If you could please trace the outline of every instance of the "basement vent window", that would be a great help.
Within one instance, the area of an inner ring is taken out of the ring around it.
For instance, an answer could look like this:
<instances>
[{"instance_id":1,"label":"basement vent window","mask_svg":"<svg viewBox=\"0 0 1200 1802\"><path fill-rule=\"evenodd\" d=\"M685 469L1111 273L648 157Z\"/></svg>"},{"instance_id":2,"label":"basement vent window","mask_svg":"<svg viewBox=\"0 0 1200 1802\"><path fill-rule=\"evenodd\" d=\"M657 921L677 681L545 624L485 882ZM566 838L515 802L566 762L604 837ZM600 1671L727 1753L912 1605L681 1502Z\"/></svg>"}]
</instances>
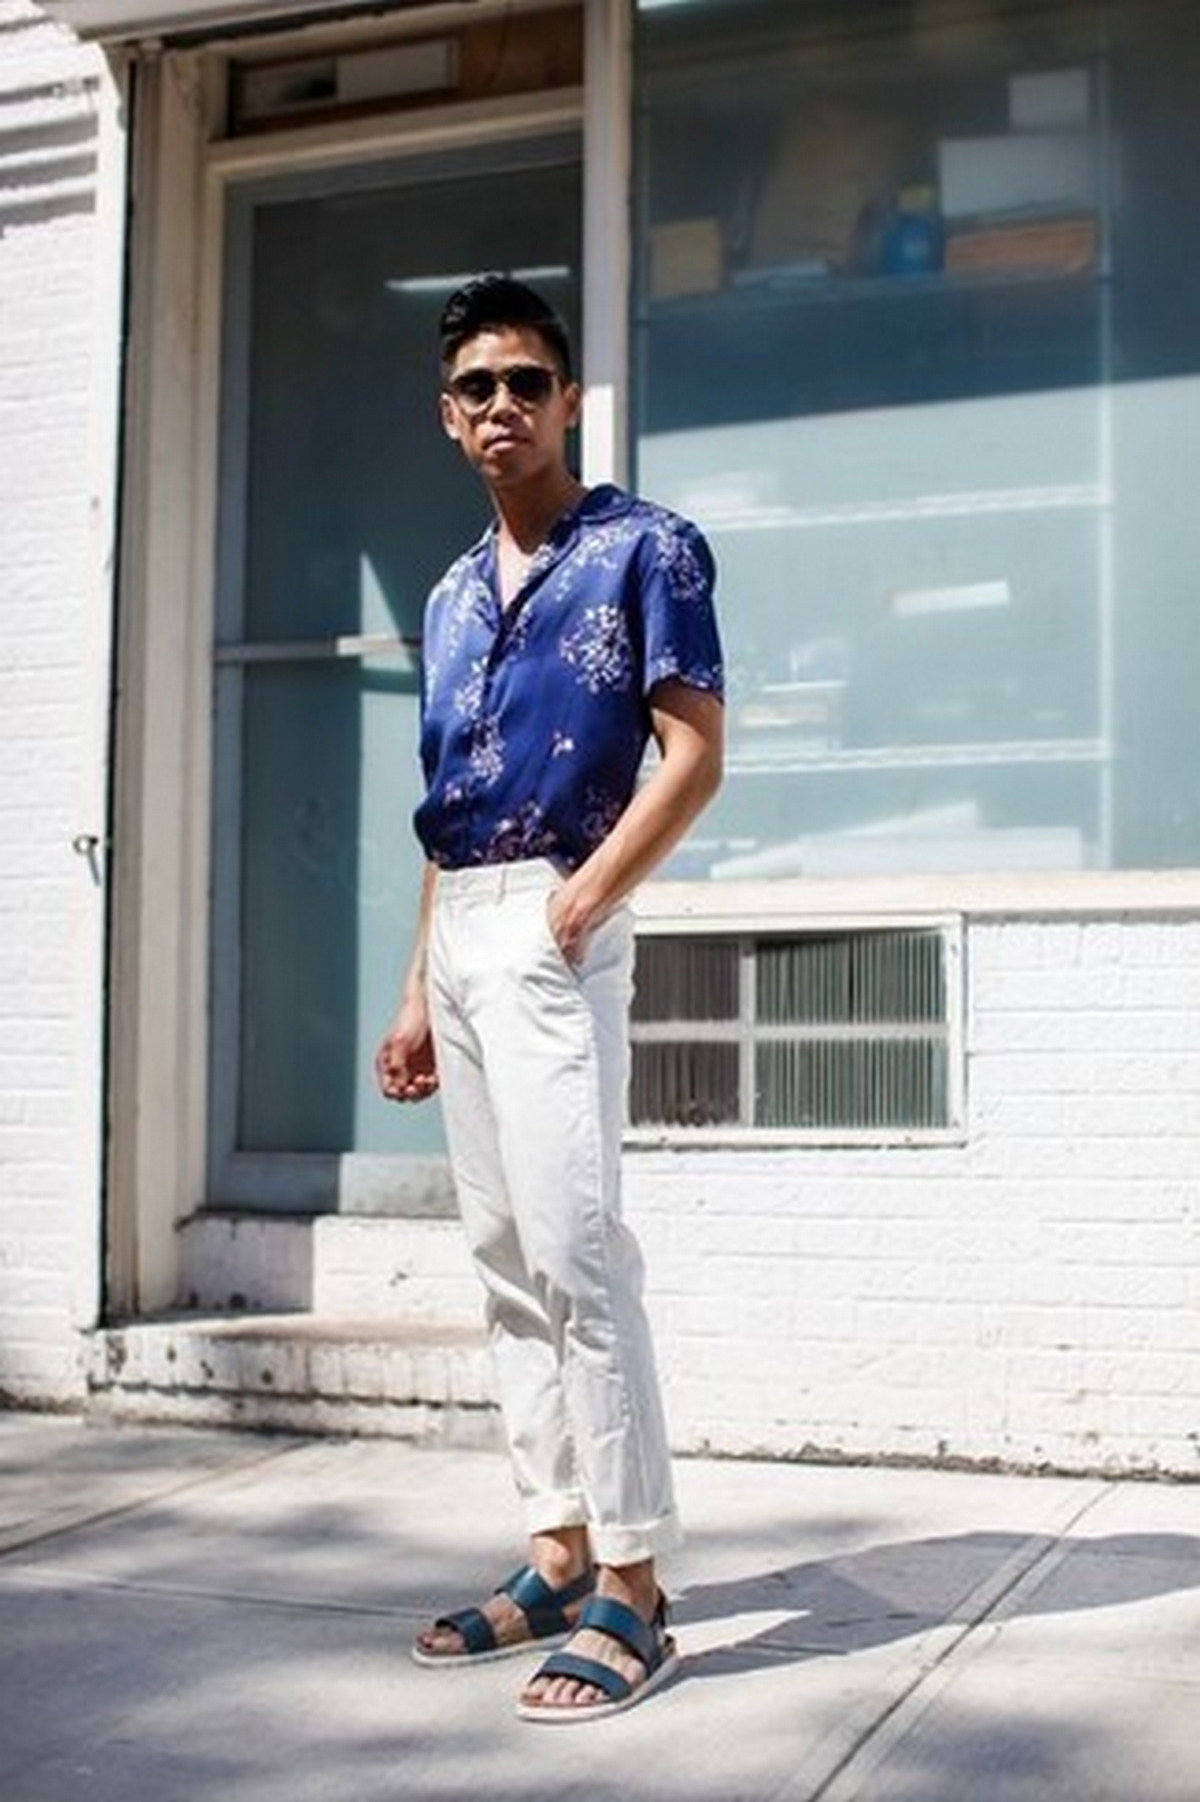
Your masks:
<instances>
[{"instance_id":1,"label":"basement vent window","mask_svg":"<svg viewBox=\"0 0 1200 1802\"><path fill-rule=\"evenodd\" d=\"M830 1144L956 1137L961 1121L960 936L955 924L790 932L683 934L645 932L638 940L632 1025L633 1057L629 1138L635 1142L813 1140Z\"/></svg>"}]
</instances>

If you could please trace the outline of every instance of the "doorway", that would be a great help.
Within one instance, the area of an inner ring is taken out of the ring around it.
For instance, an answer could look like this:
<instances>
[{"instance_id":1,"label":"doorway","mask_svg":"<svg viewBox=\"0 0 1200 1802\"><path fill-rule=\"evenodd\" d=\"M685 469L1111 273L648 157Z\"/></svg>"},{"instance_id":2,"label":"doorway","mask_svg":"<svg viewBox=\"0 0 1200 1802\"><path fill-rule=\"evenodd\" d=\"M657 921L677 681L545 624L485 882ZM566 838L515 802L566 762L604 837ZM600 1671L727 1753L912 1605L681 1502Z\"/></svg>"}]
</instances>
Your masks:
<instances>
[{"instance_id":1,"label":"doorway","mask_svg":"<svg viewBox=\"0 0 1200 1802\"><path fill-rule=\"evenodd\" d=\"M391 1014L415 925L421 858L410 820L420 792L417 753L420 624L425 594L444 566L487 525L485 497L439 426L435 327L446 295L470 274L493 269L519 274L552 300L579 339L582 245L582 145L574 131L378 164L244 181L230 190L225 241L215 662L209 1173L208 1204L291 1212L419 1207L447 1182L438 1103L400 1110L377 1097L373 1052Z\"/></svg>"}]
</instances>

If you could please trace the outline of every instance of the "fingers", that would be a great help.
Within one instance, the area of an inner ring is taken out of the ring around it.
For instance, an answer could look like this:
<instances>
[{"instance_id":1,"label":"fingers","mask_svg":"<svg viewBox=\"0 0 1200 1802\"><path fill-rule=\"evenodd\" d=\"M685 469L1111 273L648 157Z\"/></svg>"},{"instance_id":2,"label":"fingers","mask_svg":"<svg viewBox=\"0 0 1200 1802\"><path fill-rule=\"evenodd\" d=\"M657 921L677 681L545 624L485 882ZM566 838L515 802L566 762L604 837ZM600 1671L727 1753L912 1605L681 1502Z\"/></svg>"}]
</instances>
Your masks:
<instances>
[{"instance_id":1,"label":"fingers","mask_svg":"<svg viewBox=\"0 0 1200 1802\"><path fill-rule=\"evenodd\" d=\"M420 1101L435 1093L438 1087L438 1078L435 1072L413 1072L403 1069L380 1071L378 1077L380 1090L385 1099L396 1101Z\"/></svg>"},{"instance_id":2,"label":"fingers","mask_svg":"<svg viewBox=\"0 0 1200 1802\"><path fill-rule=\"evenodd\" d=\"M405 1080L390 1079L380 1085L385 1099L401 1102L418 1102L426 1099L436 1093L439 1085L436 1075L417 1075Z\"/></svg>"},{"instance_id":3,"label":"fingers","mask_svg":"<svg viewBox=\"0 0 1200 1802\"><path fill-rule=\"evenodd\" d=\"M564 891L560 888L552 891L547 898L546 906L547 920L551 934L564 960L573 967L582 963L587 948L588 928L581 923L571 921L562 899Z\"/></svg>"},{"instance_id":4,"label":"fingers","mask_svg":"<svg viewBox=\"0 0 1200 1802\"><path fill-rule=\"evenodd\" d=\"M385 1099L402 1102L421 1101L434 1094L439 1086L437 1072L429 1048L425 1046L423 1054L411 1057L402 1049L395 1038L389 1037L380 1048L375 1060L375 1068L378 1085Z\"/></svg>"}]
</instances>

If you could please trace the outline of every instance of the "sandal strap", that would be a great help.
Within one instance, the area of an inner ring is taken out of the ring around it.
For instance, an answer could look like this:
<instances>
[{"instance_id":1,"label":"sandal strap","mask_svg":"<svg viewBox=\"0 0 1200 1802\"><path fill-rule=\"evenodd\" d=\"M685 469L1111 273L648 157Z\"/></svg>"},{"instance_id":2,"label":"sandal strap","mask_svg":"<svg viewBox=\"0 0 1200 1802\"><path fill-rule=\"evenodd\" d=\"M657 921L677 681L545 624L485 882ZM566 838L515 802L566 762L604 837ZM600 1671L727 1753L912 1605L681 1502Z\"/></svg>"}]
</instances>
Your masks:
<instances>
[{"instance_id":1,"label":"sandal strap","mask_svg":"<svg viewBox=\"0 0 1200 1802\"><path fill-rule=\"evenodd\" d=\"M507 1594L525 1615L531 1641L549 1638L572 1630L564 1610L572 1604L591 1594L595 1580L594 1571L589 1568L558 1590L554 1590L531 1566L525 1566L512 1574L495 1592ZM492 1623L480 1608L469 1606L437 1617L435 1626L456 1631L462 1637L466 1655L474 1656L497 1649L499 1643Z\"/></svg>"},{"instance_id":2,"label":"sandal strap","mask_svg":"<svg viewBox=\"0 0 1200 1802\"><path fill-rule=\"evenodd\" d=\"M537 1678L565 1677L601 1690L613 1701L622 1701L633 1694L633 1685L617 1670L596 1660L563 1650L548 1657L538 1669Z\"/></svg>"},{"instance_id":3,"label":"sandal strap","mask_svg":"<svg viewBox=\"0 0 1200 1802\"><path fill-rule=\"evenodd\" d=\"M476 1655L494 1650L498 1646L495 1631L488 1617L478 1607L466 1607L460 1610L440 1616L435 1621L435 1627L452 1629L461 1635L468 1655Z\"/></svg>"},{"instance_id":4,"label":"sandal strap","mask_svg":"<svg viewBox=\"0 0 1200 1802\"><path fill-rule=\"evenodd\" d=\"M653 1623L647 1624L631 1607L611 1597L594 1596L586 1603L577 1621L577 1629L588 1628L598 1631L619 1643L642 1663L648 1675L652 1674L661 1662L664 1654L665 1600L660 1596Z\"/></svg>"},{"instance_id":5,"label":"sandal strap","mask_svg":"<svg viewBox=\"0 0 1200 1802\"><path fill-rule=\"evenodd\" d=\"M553 1589L533 1567L527 1565L512 1574L500 1587L497 1593L504 1593L521 1609L527 1620L531 1637L539 1639L570 1631L571 1625L564 1611L573 1603L591 1595L595 1582L594 1570L590 1567L558 1589Z\"/></svg>"}]
</instances>

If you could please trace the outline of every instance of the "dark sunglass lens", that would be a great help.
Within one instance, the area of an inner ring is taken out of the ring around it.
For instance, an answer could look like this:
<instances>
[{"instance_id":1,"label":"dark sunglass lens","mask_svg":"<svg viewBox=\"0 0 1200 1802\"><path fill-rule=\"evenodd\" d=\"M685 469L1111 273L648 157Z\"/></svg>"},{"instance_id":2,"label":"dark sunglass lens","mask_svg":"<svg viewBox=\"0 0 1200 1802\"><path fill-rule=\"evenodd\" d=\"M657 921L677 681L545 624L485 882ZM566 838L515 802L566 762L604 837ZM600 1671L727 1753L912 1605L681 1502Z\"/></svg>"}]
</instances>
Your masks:
<instances>
[{"instance_id":1,"label":"dark sunglass lens","mask_svg":"<svg viewBox=\"0 0 1200 1802\"><path fill-rule=\"evenodd\" d=\"M553 391L556 378L554 371L542 366L530 364L514 366L497 374L487 368L469 369L452 378L448 385L455 398L469 411L482 411L490 405L501 384L513 400L522 405L539 406L546 402Z\"/></svg>"},{"instance_id":2,"label":"dark sunglass lens","mask_svg":"<svg viewBox=\"0 0 1200 1802\"><path fill-rule=\"evenodd\" d=\"M462 403L470 407L482 407L488 405L496 390L497 380L490 370L480 369L464 372L453 379L450 385L453 393Z\"/></svg>"},{"instance_id":3,"label":"dark sunglass lens","mask_svg":"<svg viewBox=\"0 0 1200 1802\"><path fill-rule=\"evenodd\" d=\"M553 389L554 376L552 371L538 365L520 365L511 369L506 375L506 386L514 399L522 403L540 405L548 399Z\"/></svg>"}]
</instances>

